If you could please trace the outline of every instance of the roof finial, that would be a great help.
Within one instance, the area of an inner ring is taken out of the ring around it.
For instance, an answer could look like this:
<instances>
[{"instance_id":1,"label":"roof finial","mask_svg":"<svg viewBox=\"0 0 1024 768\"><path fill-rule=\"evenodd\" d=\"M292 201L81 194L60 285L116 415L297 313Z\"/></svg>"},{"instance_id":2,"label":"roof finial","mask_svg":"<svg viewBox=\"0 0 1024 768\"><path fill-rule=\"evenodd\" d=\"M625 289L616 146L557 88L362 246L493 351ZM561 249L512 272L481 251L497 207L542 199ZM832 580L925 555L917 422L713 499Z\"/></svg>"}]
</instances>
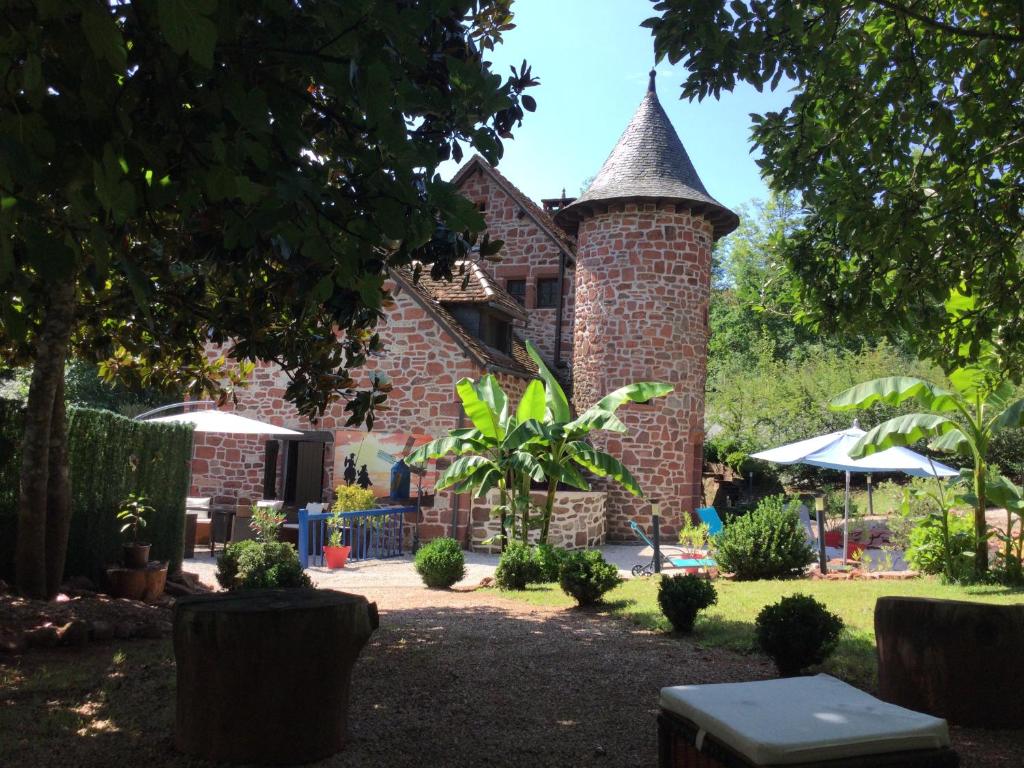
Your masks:
<instances>
[{"instance_id":1,"label":"roof finial","mask_svg":"<svg viewBox=\"0 0 1024 768\"><path fill-rule=\"evenodd\" d=\"M648 92L652 93L656 93L655 77L656 79L656 69L652 68L649 73L649 79Z\"/></svg>"}]
</instances>

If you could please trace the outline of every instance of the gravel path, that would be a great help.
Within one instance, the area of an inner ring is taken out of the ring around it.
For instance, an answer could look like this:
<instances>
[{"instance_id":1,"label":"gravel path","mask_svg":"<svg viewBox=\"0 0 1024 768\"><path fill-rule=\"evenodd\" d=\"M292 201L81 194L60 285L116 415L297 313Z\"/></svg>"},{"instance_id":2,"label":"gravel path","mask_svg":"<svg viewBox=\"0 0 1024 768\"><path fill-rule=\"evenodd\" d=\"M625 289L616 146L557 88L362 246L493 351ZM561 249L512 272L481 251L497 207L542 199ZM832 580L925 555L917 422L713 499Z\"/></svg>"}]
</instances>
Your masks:
<instances>
[{"instance_id":1,"label":"gravel path","mask_svg":"<svg viewBox=\"0 0 1024 768\"><path fill-rule=\"evenodd\" d=\"M536 608L486 592L448 593L421 589L377 588L363 591L381 610L381 627L364 651L354 673L349 749L323 765L344 766L652 766L656 764L655 718L658 689L667 684L718 682L767 677L772 670L759 660L723 651L701 650L688 641L656 635L590 611Z\"/></svg>"}]
</instances>

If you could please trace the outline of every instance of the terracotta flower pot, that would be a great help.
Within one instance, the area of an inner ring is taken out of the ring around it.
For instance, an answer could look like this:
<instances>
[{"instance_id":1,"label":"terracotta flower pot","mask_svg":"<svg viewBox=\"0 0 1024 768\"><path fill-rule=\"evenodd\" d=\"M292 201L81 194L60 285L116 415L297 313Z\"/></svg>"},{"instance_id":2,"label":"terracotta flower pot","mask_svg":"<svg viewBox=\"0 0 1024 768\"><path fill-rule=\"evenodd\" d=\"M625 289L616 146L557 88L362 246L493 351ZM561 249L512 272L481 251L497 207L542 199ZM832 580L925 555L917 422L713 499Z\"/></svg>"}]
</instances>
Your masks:
<instances>
[{"instance_id":1,"label":"terracotta flower pot","mask_svg":"<svg viewBox=\"0 0 1024 768\"><path fill-rule=\"evenodd\" d=\"M143 569L114 567L107 569L106 573L109 592L113 597L141 600L146 592L147 582L147 571Z\"/></svg>"},{"instance_id":2,"label":"terracotta flower pot","mask_svg":"<svg viewBox=\"0 0 1024 768\"><path fill-rule=\"evenodd\" d=\"M125 543L123 546L123 563L125 568L143 569L147 567L151 545L147 543Z\"/></svg>"},{"instance_id":3,"label":"terracotta flower pot","mask_svg":"<svg viewBox=\"0 0 1024 768\"><path fill-rule=\"evenodd\" d=\"M339 569L344 567L351 550L351 546L341 546L337 547L329 546L324 546L323 551L327 567L331 569Z\"/></svg>"}]
</instances>

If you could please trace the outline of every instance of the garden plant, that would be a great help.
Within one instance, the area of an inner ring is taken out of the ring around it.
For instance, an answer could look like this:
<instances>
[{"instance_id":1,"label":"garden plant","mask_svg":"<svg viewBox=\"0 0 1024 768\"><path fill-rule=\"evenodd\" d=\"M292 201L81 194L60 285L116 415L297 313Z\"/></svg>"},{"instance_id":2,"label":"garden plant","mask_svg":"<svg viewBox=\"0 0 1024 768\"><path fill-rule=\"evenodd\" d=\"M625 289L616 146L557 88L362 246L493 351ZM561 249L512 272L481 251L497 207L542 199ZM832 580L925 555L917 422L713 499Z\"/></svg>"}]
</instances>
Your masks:
<instances>
[{"instance_id":1,"label":"garden plant","mask_svg":"<svg viewBox=\"0 0 1024 768\"><path fill-rule=\"evenodd\" d=\"M461 547L455 539L443 537L432 540L418 550L414 559L414 567L426 586L433 588L449 588L465 576L465 558Z\"/></svg>"},{"instance_id":2,"label":"garden plant","mask_svg":"<svg viewBox=\"0 0 1024 768\"><path fill-rule=\"evenodd\" d=\"M755 636L758 647L773 660L781 677L795 676L808 667L822 663L835 649L844 626L842 619L828 610L824 604L807 595L798 593L782 598L779 602L766 606L758 615L755 622Z\"/></svg>"},{"instance_id":3,"label":"garden plant","mask_svg":"<svg viewBox=\"0 0 1024 768\"><path fill-rule=\"evenodd\" d=\"M1021 574L1020 558L1015 555L1015 538L1012 533L1014 517L1024 511L1019 505L1020 492L1011 481L991 471L988 461L989 448L995 435L1004 430L1024 425L1024 400L1008 377L999 354L991 345L983 345L975 363L958 368L949 374L951 390L915 377L887 377L864 382L834 397L830 405L837 410L869 407L877 401L891 406L914 400L921 411L889 419L870 430L855 445L850 455L856 458L895 446L908 446L927 438L931 449L960 456L972 465L963 471L971 489L960 498L974 508L974 579L983 580L988 569L988 546L989 532L986 516L989 498L998 499L1007 507L1008 525L1003 540L1007 573ZM953 296L951 310L967 315L975 302L972 298Z\"/></svg>"},{"instance_id":4,"label":"garden plant","mask_svg":"<svg viewBox=\"0 0 1024 768\"><path fill-rule=\"evenodd\" d=\"M582 490L591 489L580 468L602 478L610 477L636 497L643 493L628 469L619 460L584 441L592 431L603 430L625 433L626 427L614 414L626 402L644 403L673 391L670 385L657 382L644 382L628 385L610 393L573 420L566 395L531 343L527 342L526 347L542 378L530 381L514 413L497 379L489 373L477 382L463 378L455 388L473 428L452 430L448 435L421 447L405 458L408 465L422 465L428 460L452 454L457 457L438 479L436 490L451 488L480 498L496 487L500 501L491 513L500 518L502 545L510 538L528 545L530 529L539 529L538 543L546 543L555 496L560 483ZM530 497L531 482L547 482L545 503L536 509Z\"/></svg>"},{"instance_id":5,"label":"garden plant","mask_svg":"<svg viewBox=\"0 0 1024 768\"><path fill-rule=\"evenodd\" d=\"M296 549L291 543L251 539L228 544L218 561L217 580L222 587L228 590L278 588L298 588L311 587L312 583L307 574L302 570Z\"/></svg>"},{"instance_id":6,"label":"garden plant","mask_svg":"<svg viewBox=\"0 0 1024 768\"><path fill-rule=\"evenodd\" d=\"M599 550L570 551L561 566L559 574L559 584L563 592L573 598L580 607L596 603L609 591L622 582L615 565L606 562Z\"/></svg>"},{"instance_id":7,"label":"garden plant","mask_svg":"<svg viewBox=\"0 0 1024 768\"><path fill-rule=\"evenodd\" d=\"M532 547L517 541L507 544L499 559L495 572L495 580L499 588L506 590L524 590L528 584L540 581L542 572L540 565Z\"/></svg>"},{"instance_id":8,"label":"garden plant","mask_svg":"<svg viewBox=\"0 0 1024 768\"><path fill-rule=\"evenodd\" d=\"M696 575L678 574L670 576L663 574L658 589L658 603L661 610L676 632L687 634L691 633L697 616L699 612L717 603L717 592L710 580Z\"/></svg>"},{"instance_id":9,"label":"garden plant","mask_svg":"<svg viewBox=\"0 0 1024 768\"><path fill-rule=\"evenodd\" d=\"M797 500L786 503L784 495L763 498L753 511L730 520L716 539L715 557L721 570L733 573L737 580L775 579L796 578L802 576L805 568L815 557L796 512Z\"/></svg>"}]
</instances>

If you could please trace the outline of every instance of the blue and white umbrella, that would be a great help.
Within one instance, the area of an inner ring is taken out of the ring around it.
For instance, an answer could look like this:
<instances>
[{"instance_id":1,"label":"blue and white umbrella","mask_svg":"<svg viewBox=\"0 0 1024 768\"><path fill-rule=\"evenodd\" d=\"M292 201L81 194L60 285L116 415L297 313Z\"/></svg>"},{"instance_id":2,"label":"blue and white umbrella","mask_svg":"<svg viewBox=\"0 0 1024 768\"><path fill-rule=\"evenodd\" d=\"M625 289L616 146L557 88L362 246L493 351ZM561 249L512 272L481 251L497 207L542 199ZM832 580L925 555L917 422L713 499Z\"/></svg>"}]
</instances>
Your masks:
<instances>
[{"instance_id":1,"label":"blue and white umbrella","mask_svg":"<svg viewBox=\"0 0 1024 768\"><path fill-rule=\"evenodd\" d=\"M850 473L855 472L868 474L869 499L871 490L870 481L871 474L883 472L899 472L918 477L952 477L960 475L958 470L936 461L903 447L893 447L859 459L852 459L849 454L854 446L865 433L855 421L851 428L815 437L752 454L753 458L780 464L805 464L846 472L846 485L843 552L847 552L850 484Z\"/></svg>"}]
</instances>

